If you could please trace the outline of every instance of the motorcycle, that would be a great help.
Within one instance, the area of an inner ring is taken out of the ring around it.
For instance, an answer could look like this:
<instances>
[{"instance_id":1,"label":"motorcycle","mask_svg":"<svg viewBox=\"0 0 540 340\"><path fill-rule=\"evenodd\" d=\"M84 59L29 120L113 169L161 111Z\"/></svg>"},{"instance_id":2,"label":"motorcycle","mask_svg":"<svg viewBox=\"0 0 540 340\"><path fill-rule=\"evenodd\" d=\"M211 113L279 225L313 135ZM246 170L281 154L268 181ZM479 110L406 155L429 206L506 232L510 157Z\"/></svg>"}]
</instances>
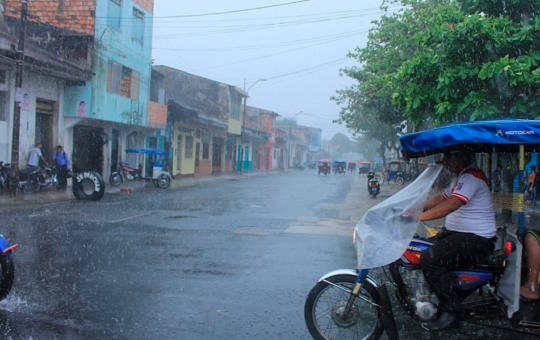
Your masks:
<instances>
[{"instance_id":1,"label":"motorcycle","mask_svg":"<svg viewBox=\"0 0 540 340\"><path fill-rule=\"evenodd\" d=\"M120 185L123 181L133 181L141 179L142 167L140 163L137 169L129 167L127 163L119 162L118 170L114 172L110 175L109 180L110 184L114 186Z\"/></svg>"},{"instance_id":2,"label":"motorcycle","mask_svg":"<svg viewBox=\"0 0 540 340\"><path fill-rule=\"evenodd\" d=\"M41 166L37 168L30 168L19 172L19 187L23 193L33 193L39 191L43 187L50 187L56 183L56 176L55 167L45 166ZM4 164L0 161L0 188L11 189L11 181L10 177L11 173L11 169L10 164Z\"/></svg>"},{"instance_id":3,"label":"motorcycle","mask_svg":"<svg viewBox=\"0 0 540 340\"><path fill-rule=\"evenodd\" d=\"M380 186L379 181L375 175L375 172L369 172L367 177L367 181L368 187L367 187L369 195L373 197L374 198L378 197L377 196L380 192Z\"/></svg>"},{"instance_id":4,"label":"motorcycle","mask_svg":"<svg viewBox=\"0 0 540 340\"><path fill-rule=\"evenodd\" d=\"M408 315L422 322L428 322L436 319L440 313L436 296L425 279L419 266L421 254L433 245L428 229L418 221L404 216L404 212L410 211L417 212L421 210L431 186L442 166L436 165L427 169L412 186L407 187L384 202L369 210L356 227L353 237L358 255L358 271L346 269L333 271L323 276L311 290L305 302L304 314L307 327L314 339L379 339L385 330L391 340L399 338L386 285L367 275L372 268L382 268L390 273L389 282L394 286L397 300ZM478 259L470 266L452 268L452 287L460 297L468 319L511 317L519 308L520 267L522 247L516 236L499 228L495 251L486 259Z\"/></svg>"}]
</instances>

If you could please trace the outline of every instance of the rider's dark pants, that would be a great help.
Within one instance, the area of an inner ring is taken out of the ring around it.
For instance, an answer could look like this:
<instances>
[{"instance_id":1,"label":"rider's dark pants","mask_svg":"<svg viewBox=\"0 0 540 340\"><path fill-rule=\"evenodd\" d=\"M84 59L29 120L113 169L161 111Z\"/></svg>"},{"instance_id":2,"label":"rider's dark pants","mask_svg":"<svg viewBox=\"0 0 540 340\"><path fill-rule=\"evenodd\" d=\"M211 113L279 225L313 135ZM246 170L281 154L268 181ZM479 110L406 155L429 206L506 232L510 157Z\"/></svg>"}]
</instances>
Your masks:
<instances>
[{"instance_id":1,"label":"rider's dark pants","mask_svg":"<svg viewBox=\"0 0 540 340\"><path fill-rule=\"evenodd\" d=\"M464 317L464 310L459 300L457 295L451 288L451 280L449 274L449 268L471 265L477 259L482 259L488 256L494 249L495 238L488 239L471 233L454 232L445 229L438 235L435 244L422 253L420 260L420 266L427 280L437 296L439 300L439 308L458 317Z\"/></svg>"}]
</instances>

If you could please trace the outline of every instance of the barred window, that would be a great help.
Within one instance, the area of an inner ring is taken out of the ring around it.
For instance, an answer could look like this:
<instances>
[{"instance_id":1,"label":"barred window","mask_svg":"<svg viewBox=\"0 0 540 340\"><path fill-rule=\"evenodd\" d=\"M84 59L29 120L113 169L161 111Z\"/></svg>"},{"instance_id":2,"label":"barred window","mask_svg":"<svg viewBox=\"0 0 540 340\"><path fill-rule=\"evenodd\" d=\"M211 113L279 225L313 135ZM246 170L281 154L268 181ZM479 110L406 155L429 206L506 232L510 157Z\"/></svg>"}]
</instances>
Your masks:
<instances>
[{"instance_id":1,"label":"barred window","mask_svg":"<svg viewBox=\"0 0 540 340\"><path fill-rule=\"evenodd\" d=\"M138 40L141 42L145 41L144 40L144 20L145 14L141 11L136 8L133 8L133 17L132 36L133 38Z\"/></svg>"},{"instance_id":2,"label":"barred window","mask_svg":"<svg viewBox=\"0 0 540 340\"><path fill-rule=\"evenodd\" d=\"M109 0L108 5L107 25L117 28L121 28L121 0Z\"/></svg>"}]
</instances>

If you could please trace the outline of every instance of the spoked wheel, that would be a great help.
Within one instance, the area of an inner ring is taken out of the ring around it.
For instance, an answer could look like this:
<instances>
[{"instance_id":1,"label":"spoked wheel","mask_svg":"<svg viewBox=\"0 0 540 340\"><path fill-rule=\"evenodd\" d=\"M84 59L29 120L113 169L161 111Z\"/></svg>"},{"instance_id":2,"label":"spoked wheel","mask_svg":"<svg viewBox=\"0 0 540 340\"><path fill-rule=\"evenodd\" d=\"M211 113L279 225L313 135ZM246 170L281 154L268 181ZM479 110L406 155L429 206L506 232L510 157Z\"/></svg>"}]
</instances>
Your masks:
<instances>
[{"instance_id":1,"label":"spoked wheel","mask_svg":"<svg viewBox=\"0 0 540 340\"><path fill-rule=\"evenodd\" d=\"M13 284L14 278L14 265L12 259L10 255L4 255L0 257L0 261L2 278L1 276L0 281L0 300L4 300L11 290Z\"/></svg>"},{"instance_id":2,"label":"spoked wheel","mask_svg":"<svg viewBox=\"0 0 540 340\"><path fill-rule=\"evenodd\" d=\"M401 177L397 177L396 180L396 184L401 185L405 184L404 183L404 178L400 176Z\"/></svg>"},{"instance_id":3,"label":"spoked wheel","mask_svg":"<svg viewBox=\"0 0 540 340\"><path fill-rule=\"evenodd\" d=\"M111 185L116 186L120 185L123 181L123 179L120 173L116 172L115 172L110 175L109 181Z\"/></svg>"},{"instance_id":4,"label":"spoked wheel","mask_svg":"<svg viewBox=\"0 0 540 340\"><path fill-rule=\"evenodd\" d=\"M359 339L372 340L379 339L384 330L380 317L379 293L367 280L362 287L360 297L356 298L348 314L344 319L342 315L351 292L354 287L356 278L351 275L336 275L318 283L311 290L305 303L304 314L307 327L314 339L319 340Z\"/></svg>"},{"instance_id":5,"label":"spoked wheel","mask_svg":"<svg viewBox=\"0 0 540 340\"><path fill-rule=\"evenodd\" d=\"M28 194L31 194L36 192L39 191L40 187L40 185L37 179L29 179L25 185L24 186L24 192Z\"/></svg>"}]
</instances>

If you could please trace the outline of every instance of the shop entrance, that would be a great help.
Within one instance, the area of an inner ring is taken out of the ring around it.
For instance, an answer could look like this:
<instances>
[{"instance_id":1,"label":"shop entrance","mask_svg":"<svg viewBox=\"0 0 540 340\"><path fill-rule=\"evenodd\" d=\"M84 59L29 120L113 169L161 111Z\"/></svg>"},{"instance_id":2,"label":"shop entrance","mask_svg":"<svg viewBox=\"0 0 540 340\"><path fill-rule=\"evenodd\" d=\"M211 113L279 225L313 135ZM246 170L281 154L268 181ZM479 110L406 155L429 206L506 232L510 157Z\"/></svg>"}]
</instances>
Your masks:
<instances>
[{"instance_id":1,"label":"shop entrance","mask_svg":"<svg viewBox=\"0 0 540 340\"><path fill-rule=\"evenodd\" d=\"M54 102L37 98L36 101L36 124L35 143L42 143L42 152L43 156L48 162L52 162L52 154L56 151L53 145L53 126L54 122L53 118L54 108Z\"/></svg>"},{"instance_id":2,"label":"shop entrance","mask_svg":"<svg viewBox=\"0 0 540 340\"><path fill-rule=\"evenodd\" d=\"M95 171L103 175L103 159L104 129L100 128L85 126L76 126L74 129L74 140L72 162L74 171L79 172L84 170L91 171Z\"/></svg>"}]
</instances>

